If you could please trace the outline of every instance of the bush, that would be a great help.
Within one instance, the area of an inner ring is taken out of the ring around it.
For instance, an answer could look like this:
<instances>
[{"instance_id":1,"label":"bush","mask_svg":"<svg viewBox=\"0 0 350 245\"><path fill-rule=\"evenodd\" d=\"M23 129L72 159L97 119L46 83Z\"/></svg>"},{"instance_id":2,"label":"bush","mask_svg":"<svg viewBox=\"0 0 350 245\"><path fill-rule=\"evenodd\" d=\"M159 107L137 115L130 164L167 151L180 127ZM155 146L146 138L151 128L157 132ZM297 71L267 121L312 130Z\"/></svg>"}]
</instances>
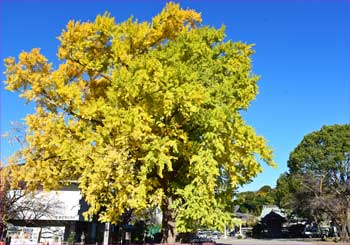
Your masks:
<instances>
[{"instance_id":1,"label":"bush","mask_svg":"<svg viewBox=\"0 0 350 245\"><path fill-rule=\"evenodd\" d=\"M73 231L72 233L71 231L67 239L68 244L74 244L75 242L76 232Z\"/></svg>"}]
</instances>

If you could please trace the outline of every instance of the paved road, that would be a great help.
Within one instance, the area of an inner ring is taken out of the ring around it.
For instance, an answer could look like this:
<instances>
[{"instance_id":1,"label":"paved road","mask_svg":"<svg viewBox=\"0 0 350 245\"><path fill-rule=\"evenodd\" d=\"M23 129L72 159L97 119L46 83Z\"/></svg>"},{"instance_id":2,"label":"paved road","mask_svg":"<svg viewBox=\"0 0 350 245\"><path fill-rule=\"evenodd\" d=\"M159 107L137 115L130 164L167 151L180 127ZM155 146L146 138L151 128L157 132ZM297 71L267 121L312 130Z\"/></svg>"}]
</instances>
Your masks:
<instances>
[{"instance_id":1,"label":"paved road","mask_svg":"<svg viewBox=\"0 0 350 245\"><path fill-rule=\"evenodd\" d=\"M283 245L287 244L292 245L340 245L350 245L350 244L342 243L336 243L320 241L308 240L300 240L280 239L244 239L226 238L222 238L216 242L219 244L235 244L256 245L270 244L277 245Z\"/></svg>"}]
</instances>

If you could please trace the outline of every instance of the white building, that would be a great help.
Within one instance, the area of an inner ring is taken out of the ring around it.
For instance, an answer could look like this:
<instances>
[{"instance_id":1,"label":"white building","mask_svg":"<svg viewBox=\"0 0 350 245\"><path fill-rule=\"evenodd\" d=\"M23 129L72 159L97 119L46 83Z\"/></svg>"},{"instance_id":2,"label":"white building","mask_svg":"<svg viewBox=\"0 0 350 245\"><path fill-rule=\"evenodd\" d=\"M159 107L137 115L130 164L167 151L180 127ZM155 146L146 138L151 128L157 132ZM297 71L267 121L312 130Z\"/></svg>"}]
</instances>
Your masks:
<instances>
[{"instance_id":1,"label":"white building","mask_svg":"<svg viewBox=\"0 0 350 245\"><path fill-rule=\"evenodd\" d=\"M84 221L83 214L88 207L81 195L77 185L73 184L60 190L47 192L39 191L32 195L27 195L19 199L14 207L16 210L16 217L10 221L8 229L7 236L11 236L11 244L36 244L40 243L59 244L65 241L80 242L97 243L102 243L103 239L104 225L95 221L91 222ZM12 191L11 195L17 191Z\"/></svg>"}]
</instances>

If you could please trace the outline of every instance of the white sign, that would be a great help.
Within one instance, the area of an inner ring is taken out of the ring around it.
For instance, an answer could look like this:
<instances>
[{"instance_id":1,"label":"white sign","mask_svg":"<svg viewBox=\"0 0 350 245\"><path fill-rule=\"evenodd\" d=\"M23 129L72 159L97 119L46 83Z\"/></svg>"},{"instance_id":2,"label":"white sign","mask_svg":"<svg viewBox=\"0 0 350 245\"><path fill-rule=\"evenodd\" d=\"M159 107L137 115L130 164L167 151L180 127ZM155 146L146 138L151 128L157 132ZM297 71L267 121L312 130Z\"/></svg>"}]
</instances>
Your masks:
<instances>
[{"instance_id":1,"label":"white sign","mask_svg":"<svg viewBox=\"0 0 350 245\"><path fill-rule=\"evenodd\" d=\"M61 220L78 221L80 217L79 212L81 207L80 203L82 198L80 192L77 190L62 190L60 191L55 191L45 192L41 191L36 193L33 195L26 196L20 199L17 204L19 206L24 205L32 207L26 211L19 214L16 218L18 220Z\"/></svg>"},{"instance_id":2,"label":"white sign","mask_svg":"<svg viewBox=\"0 0 350 245\"><path fill-rule=\"evenodd\" d=\"M11 245L19 245L36 244L38 243L39 235L41 227L25 227L15 226L10 229L9 229L7 233L7 237L11 237Z\"/></svg>"},{"instance_id":3,"label":"white sign","mask_svg":"<svg viewBox=\"0 0 350 245\"><path fill-rule=\"evenodd\" d=\"M42 227L40 234L39 243L48 244L61 244L64 239L64 235L65 227L57 227L52 226L48 227Z\"/></svg>"}]
</instances>

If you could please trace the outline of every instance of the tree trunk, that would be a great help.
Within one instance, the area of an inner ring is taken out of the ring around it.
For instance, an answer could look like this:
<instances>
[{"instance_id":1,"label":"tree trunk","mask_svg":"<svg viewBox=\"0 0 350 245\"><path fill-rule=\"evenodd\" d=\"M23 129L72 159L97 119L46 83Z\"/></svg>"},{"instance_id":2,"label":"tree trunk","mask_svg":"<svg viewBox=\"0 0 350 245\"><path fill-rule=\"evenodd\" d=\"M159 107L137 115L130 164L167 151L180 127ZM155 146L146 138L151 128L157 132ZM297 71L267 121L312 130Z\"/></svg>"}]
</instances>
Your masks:
<instances>
[{"instance_id":1,"label":"tree trunk","mask_svg":"<svg viewBox=\"0 0 350 245\"><path fill-rule=\"evenodd\" d=\"M350 201L348 199L347 203L347 206L343 216L341 225L340 240L344 242L346 242L350 241L350 206Z\"/></svg>"},{"instance_id":2,"label":"tree trunk","mask_svg":"<svg viewBox=\"0 0 350 245\"><path fill-rule=\"evenodd\" d=\"M350 200L348 200L347 205L346 220L346 228L347 236L347 240L346 240L347 242L350 241Z\"/></svg>"},{"instance_id":3,"label":"tree trunk","mask_svg":"<svg viewBox=\"0 0 350 245\"><path fill-rule=\"evenodd\" d=\"M172 204L172 197L167 197L163 204L161 208L163 217L162 220L162 243L173 244L175 244L176 240L176 236L175 225L176 220L175 216L174 211L171 206Z\"/></svg>"},{"instance_id":4,"label":"tree trunk","mask_svg":"<svg viewBox=\"0 0 350 245\"><path fill-rule=\"evenodd\" d=\"M0 241L4 240L3 239L3 229L4 227L2 222L0 219Z\"/></svg>"}]
</instances>

